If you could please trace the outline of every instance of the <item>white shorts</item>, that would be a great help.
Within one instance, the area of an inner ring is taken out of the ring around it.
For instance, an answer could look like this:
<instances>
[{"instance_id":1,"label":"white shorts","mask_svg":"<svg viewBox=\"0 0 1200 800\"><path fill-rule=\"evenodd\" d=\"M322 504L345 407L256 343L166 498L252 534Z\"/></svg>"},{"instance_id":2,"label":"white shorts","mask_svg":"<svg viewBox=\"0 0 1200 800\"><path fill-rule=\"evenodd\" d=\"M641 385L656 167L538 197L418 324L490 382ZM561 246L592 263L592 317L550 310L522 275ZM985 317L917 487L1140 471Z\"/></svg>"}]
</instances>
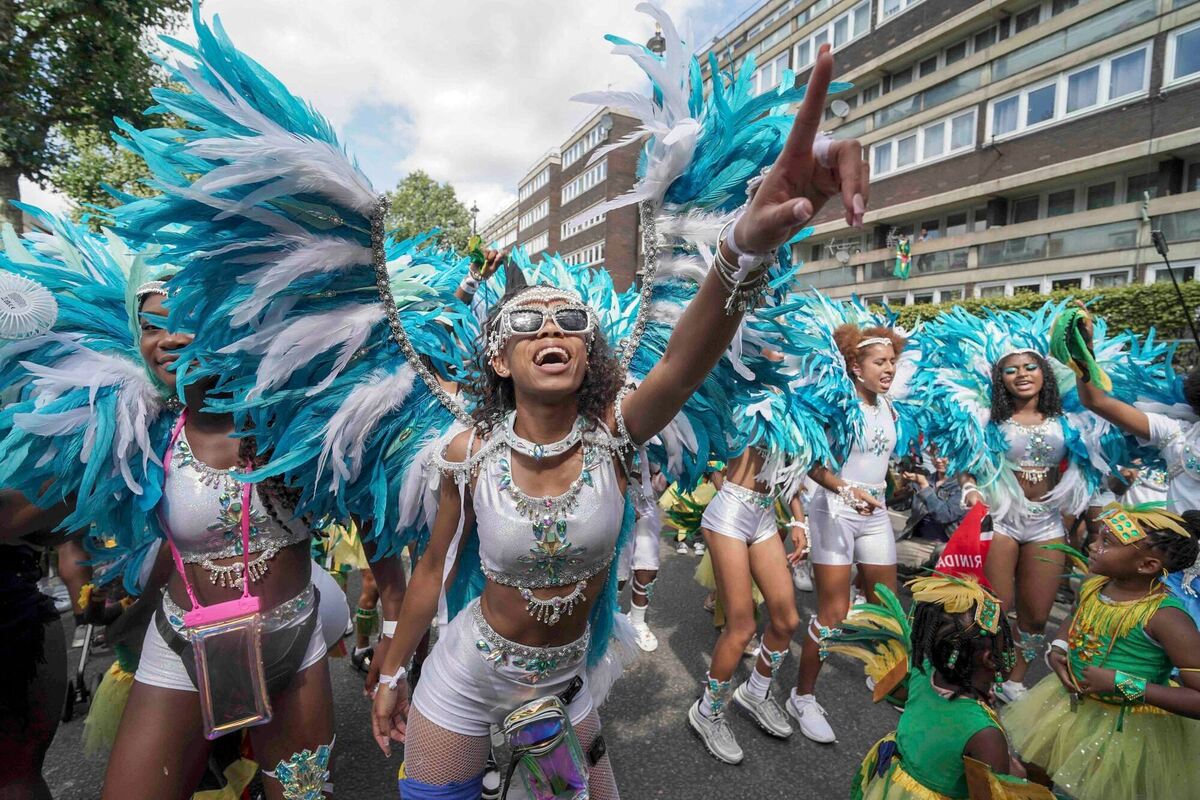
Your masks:
<instances>
[{"instance_id":1,"label":"white shorts","mask_svg":"<svg viewBox=\"0 0 1200 800\"><path fill-rule=\"evenodd\" d=\"M528 647L501 638L483 618L477 598L439 631L439 638L423 666L421 678L414 692L412 704L422 715L438 726L455 733L475 737L488 736L492 725L499 725L509 713L527 702L563 692L577 675L583 679L583 687L573 698L567 710L573 724L580 725L593 709L593 701L588 686L586 664L589 633L570 644L551 648ZM542 667L541 671L530 668L531 663Z\"/></svg>"},{"instance_id":2,"label":"white shorts","mask_svg":"<svg viewBox=\"0 0 1200 800\"><path fill-rule=\"evenodd\" d=\"M894 565L897 560L894 529L886 509L876 509L868 516L860 514L848 506L836 495L822 488L816 492L808 510L810 553L812 563L822 565L849 565L853 564Z\"/></svg>"},{"instance_id":3,"label":"white shorts","mask_svg":"<svg viewBox=\"0 0 1200 800\"><path fill-rule=\"evenodd\" d=\"M1030 507L1034 509L1032 513L1023 514L1015 508L1003 518L993 518L993 527L994 533L1003 535L1021 544L1067 538L1061 514L1058 510L1039 504L1029 503Z\"/></svg>"},{"instance_id":4,"label":"white shorts","mask_svg":"<svg viewBox=\"0 0 1200 800\"><path fill-rule=\"evenodd\" d=\"M701 527L712 532L740 540L749 545L754 545L778 534L773 506L774 502L770 495L763 494L725 480L720 489L706 507L701 520Z\"/></svg>"},{"instance_id":5,"label":"white shorts","mask_svg":"<svg viewBox=\"0 0 1200 800\"><path fill-rule=\"evenodd\" d=\"M350 622L350 611L345 594L335 578L327 571L314 562L311 581L320 593L320 602L319 606L320 622L323 631L327 649L332 649L343 637Z\"/></svg>"},{"instance_id":6,"label":"white shorts","mask_svg":"<svg viewBox=\"0 0 1200 800\"><path fill-rule=\"evenodd\" d=\"M637 518L633 535L622 551L618 567L618 580L628 580L632 570L658 571L660 564L660 542L662 526L662 519L656 505L653 511Z\"/></svg>"}]
</instances>

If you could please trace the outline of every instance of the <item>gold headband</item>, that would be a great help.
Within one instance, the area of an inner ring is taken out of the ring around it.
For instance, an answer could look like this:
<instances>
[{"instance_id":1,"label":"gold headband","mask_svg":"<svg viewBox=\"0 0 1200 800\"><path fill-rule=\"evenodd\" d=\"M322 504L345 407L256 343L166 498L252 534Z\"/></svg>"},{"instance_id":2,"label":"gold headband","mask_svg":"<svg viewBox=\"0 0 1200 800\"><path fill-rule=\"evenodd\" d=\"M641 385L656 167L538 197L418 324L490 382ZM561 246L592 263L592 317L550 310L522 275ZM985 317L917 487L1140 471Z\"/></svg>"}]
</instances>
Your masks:
<instances>
[{"instance_id":1,"label":"gold headband","mask_svg":"<svg viewBox=\"0 0 1200 800\"><path fill-rule=\"evenodd\" d=\"M930 576L913 579L906 584L911 589L914 601L941 605L948 613L962 613L974 610L974 621L988 634L998 633L1003 617L1000 601L974 578L953 576L935 573Z\"/></svg>"},{"instance_id":2,"label":"gold headband","mask_svg":"<svg viewBox=\"0 0 1200 800\"><path fill-rule=\"evenodd\" d=\"M1098 519L1123 545L1129 545L1147 538L1149 530L1165 530L1187 538L1191 535L1184 526L1182 517L1166 510L1164 502L1149 502L1133 506L1127 506L1113 502L1105 507Z\"/></svg>"}]
</instances>

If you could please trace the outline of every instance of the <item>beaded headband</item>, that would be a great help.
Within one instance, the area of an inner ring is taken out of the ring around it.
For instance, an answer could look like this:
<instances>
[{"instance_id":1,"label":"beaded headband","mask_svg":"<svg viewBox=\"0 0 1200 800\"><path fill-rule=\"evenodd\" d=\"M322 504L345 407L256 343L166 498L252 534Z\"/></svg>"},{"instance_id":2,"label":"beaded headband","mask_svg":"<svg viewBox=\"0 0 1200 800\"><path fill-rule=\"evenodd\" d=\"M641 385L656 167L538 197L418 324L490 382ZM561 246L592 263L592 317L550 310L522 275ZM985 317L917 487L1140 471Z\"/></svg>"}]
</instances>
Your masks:
<instances>
[{"instance_id":1,"label":"beaded headband","mask_svg":"<svg viewBox=\"0 0 1200 800\"><path fill-rule=\"evenodd\" d=\"M168 296L168 290L165 282L161 280L153 280L144 283L137 287L135 291L135 297L140 300L147 296L152 294L159 295L164 297Z\"/></svg>"},{"instance_id":2,"label":"beaded headband","mask_svg":"<svg viewBox=\"0 0 1200 800\"><path fill-rule=\"evenodd\" d=\"M596 324L596 313L585 303L577 292L548 285L540 284L520 289L503 301L492 330L487 339L487 354L489 359L497 356L514 333L508 321L510 313L523 303L534 302L548 303L558 301L570 307L578 308L586 311L591 321L593 331ZM594 336L590 330L586 339L589 349Z\"/></svg>"},{"instance_id":3,"label":"beaded headband","mask_svg":"<svg viewBox=\"0 0 1200 800\"><path fill-rule=\"evenodd\" d=\"M856 346L856 350L875 345L894 345L893 341L886 337L871 337L866 339L865 339Z\"/></svg>"},{"instance_id":4,"label":"beaded headband","mask_svg":"<svg viewBox=\"0 0 1200 800\"><path fill-rule=\"evenodd\" d=\"M990 634L998 633L1003 617L1000 601L974 578L953 576L936 573L930 576L915 579L906 584L911 588L914 601L941 605L948 613L962 613L974 609L974 619L981 629Z\"/></svg>"},{"instance_id":5,"label":"beaded headband","mask_svg":"<svg viewBox=\"0 0 1200 800\"><path fill-rule=\"evenodd\" d=\"M1035 349L1029 348L1014 348L1004 352L1000 357L998 361L1013 355L1028 354L1044 357L1040 352Z\"/></svg>"},{"instance_id":6,"label":"beaded headband","mask_svg":"<svg viewBox=\"0 0 1200 800\"><path fill-rule=\"evenodd\" d=\"M1147 538L1147 530L1165 530L1186 537L1191 535L1183 525L1183 519L1178 515L1165 510L1165 502L1149 502L1133 506L1127 506L1117 503L1111 503L1105 507L1098 519L1123 545L1129 545Z\"/></svg>"}]
</instances>

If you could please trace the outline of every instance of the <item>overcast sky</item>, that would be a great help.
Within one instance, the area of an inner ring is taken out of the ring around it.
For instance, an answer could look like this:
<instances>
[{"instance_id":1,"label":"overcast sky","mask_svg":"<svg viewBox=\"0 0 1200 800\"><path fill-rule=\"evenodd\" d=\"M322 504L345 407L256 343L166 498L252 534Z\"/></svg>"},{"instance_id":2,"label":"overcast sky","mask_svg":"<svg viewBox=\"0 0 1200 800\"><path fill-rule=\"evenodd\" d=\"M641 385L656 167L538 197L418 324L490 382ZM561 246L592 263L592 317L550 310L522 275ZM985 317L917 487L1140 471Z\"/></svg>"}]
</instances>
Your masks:
<instances>
[{"instance_id":1,"label":"overcast sky","mask_svg":"<svg viewBox=\"0 0 1200 800\"><path fill-rule=\"evenodd\" d=\"M481 223L515 197L516 182L544 152L562 142L592 110L568 99L578 92L608 88L645 88L645 78L628 60L611 55L605 32L644 42L654 33L651 19L635 10L636 0L222 0L204 0L204 16L218 14L234 42L330 118L377 189L390 188L409 171L421 168L438 180L452 182L464 204L479 203ZM660 0L687 40L698 45L759 0ZM26 199L62 207L60 202L27 185Z\"/></svg>"}]
</instances>

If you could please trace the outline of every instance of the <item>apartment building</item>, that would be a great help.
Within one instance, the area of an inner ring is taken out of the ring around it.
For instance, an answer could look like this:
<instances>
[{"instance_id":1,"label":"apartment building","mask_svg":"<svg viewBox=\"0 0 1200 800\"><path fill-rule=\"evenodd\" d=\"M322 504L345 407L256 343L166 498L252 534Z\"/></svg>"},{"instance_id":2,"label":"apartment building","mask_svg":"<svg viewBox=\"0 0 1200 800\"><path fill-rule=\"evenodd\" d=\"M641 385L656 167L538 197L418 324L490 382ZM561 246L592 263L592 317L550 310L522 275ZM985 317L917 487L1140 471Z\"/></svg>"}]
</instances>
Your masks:
<instances>
[{"instance_id":1,"label":"apartment building","mask_svg":"<svg viewBox=\"0 0 1200 800\"><path fill-rule=\"evenodd\" d=\"M636 119L602 108L586 118L561 145L549 151L529 169L518 184L518 200L480 228L485 239L508 246L513 242L527 249L532 258L544 253L557 253L570 264L604 266L612 275L619 290L631 285L638 270L638 214L636 205L590 216L585 212L606 200L627 192L635 182L639 146L620 147L594 162L590 159L598 147L621 139L638 127Z\"/></svg>"},{"instance_id":2,"label":"apartment building","mask_svg":"<svg viewBox=\"0 0 1200 800\"><path fill-rule=\"evenodd\" d=\"M871 197L864 230L847 228L833 202L815 221L815 235L796 246L807 282L834 296L858 295L896 305L1166 280L1149 238L1152 228L1165 232L1177 271L1193 280L1200 265L1200 1L1178 0L768 0L731 25L700 54L705 78L710 81L708 54L716 55L722 72L754 55L756 92L773 91L793 72L802 84L822 43L834 46L837 79L853 82L855 89L830 100L825 129L838 138L859 138L872 167ZM911 243L912 267L908 281L893 277L896 243L905 238Z\"/></svg>"}]
</instances>

